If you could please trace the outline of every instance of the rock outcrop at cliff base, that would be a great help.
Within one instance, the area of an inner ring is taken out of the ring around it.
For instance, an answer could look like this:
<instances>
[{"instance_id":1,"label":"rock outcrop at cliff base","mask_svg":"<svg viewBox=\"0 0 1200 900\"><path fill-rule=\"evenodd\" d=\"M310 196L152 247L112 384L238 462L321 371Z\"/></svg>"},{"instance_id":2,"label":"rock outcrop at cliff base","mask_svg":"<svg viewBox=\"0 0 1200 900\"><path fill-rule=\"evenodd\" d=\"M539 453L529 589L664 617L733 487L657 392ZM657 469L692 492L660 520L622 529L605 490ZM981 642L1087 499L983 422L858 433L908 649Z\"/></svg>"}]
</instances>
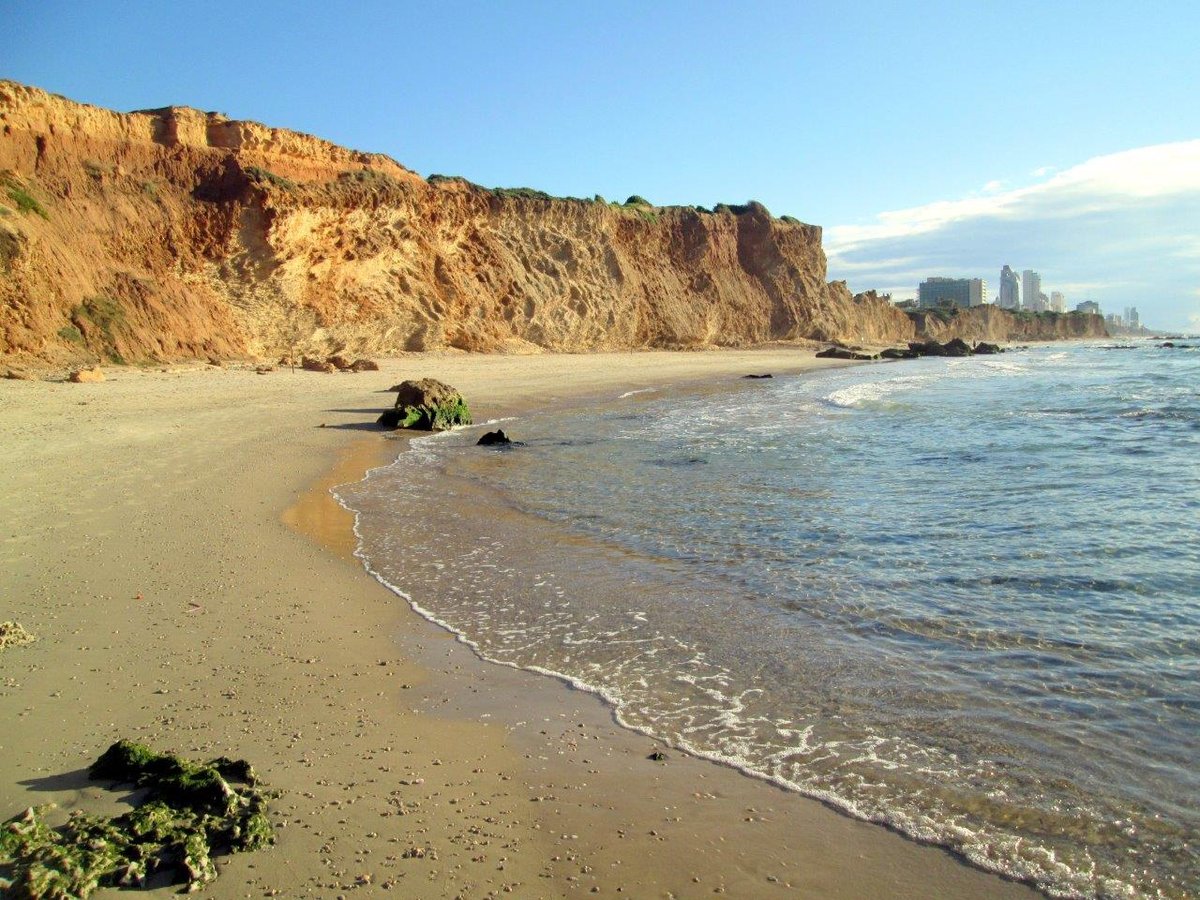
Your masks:
<instances>
[{"instance_id":1,"label":"rock outcrop at cliff base","mask_svg":"<svg viewBox=\"0 0 1200 900\"><path fill-rule=\"evenodd\" d=\"M0 81L0 353L60 364L201 358L357 357L435 349L522 352L721 347L796 340L902 343L916 336L914 322L881 297L851 295L843 282L828 283L819 227L772 215L759 203L716 208L656 207L637 197L625 203L550 197L532 189L488 190L457 177L422 177L384 156L349 150L311 136L178 106L124 114L78 103L12 82Z\"/></svg>"}]
</instances>

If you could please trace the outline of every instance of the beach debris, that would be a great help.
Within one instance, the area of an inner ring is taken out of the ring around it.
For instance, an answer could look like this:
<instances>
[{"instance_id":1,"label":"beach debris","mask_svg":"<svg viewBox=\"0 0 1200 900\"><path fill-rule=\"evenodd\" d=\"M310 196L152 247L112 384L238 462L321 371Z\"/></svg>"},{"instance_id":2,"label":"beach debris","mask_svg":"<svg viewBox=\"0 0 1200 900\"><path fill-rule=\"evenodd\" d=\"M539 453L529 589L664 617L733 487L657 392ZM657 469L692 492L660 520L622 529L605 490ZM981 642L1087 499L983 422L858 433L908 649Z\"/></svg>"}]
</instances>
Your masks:
<instances>
[{"instance_id":1,"label":"beach debris","mask_svg":"<svg viewBox=\"0 0 1200 900\"><path fill-rule=\"evenodd\" d=\"M0 892L15 898L85 898L102 886L143 887L150 875L169 872L175 883L184 882L188 892L197 890L218 877L212 855L260 849L274 842L272 826L265 810L269 794L256 788L255 772L247 762L221 757L201 765L170 754L160 754L143 745L123 740L113 744L89 769L90 778L134 785L146 791L133 811L105 819L75 810L64 826L50 829L43 817L48 807L31 807L6 822L0 832Z\"/></svg>"},{"instance_id":2,"label":"beach debris","mask_svg":"<svg viewBox=\"0 0 1200 900\"><path fill-rule=\"evenodd\" d=\"M271 365L259 365L254 370L256 374L263 375L268 374L275 371L275 366Z\"/></svg>"},{"instance_id":3,"label":"beach debris","mask_svg":"<svg viewBox=\"0 0 1200 900\"><path fill-rule=\"evenodd\" d=\"M19 368L8 368L3 378L11 380L35 380L35 376L26 370Z\"/></svg>"},{"instance_id":4,"label":"beach debris","mask_svg":"<svg viewBox=\"0 0 1200 900\"><path fill-rule=\"evenodd\" d=\"M667 754L661 750L656 748L648 755L647 759L654 761L666 761L668 758Z\"/></svg>"},{"instance_id":5,"label":"beach debris","mask_svg":"<svg viewBox=\"0 0 1200 900\"><path fill-rule=\"evenodd\" d=\"M0 650L13 646L27 645L35 641L36 637L30 633L21 625L14 621L6 621L0 624Z\"/></svg>"},{"instance_id":6,"label":"beach debris","mask_svg":"<svg viewBox=\"0 0 1200 900\"><path fill-rule=\"evenodd\" d=\"M445 430L458 425L469 425L472 421L471 415L464 399L458 390L433 378L423 378L419 380L406 380L395 387L397 394L394 408L386 411L377 420L378 424L394 428L411 428L421 430Z\"/></svg>"},{"instance_id":7,"label":"beach debris","mask_svg":"<svg viewBox=\"0 0 1200 900\"><path fill-rule=\"evenodd\" d=\"M97 383L105 381L105 377L103 371L98 367L93 368L85 368L72 371L67 379L72 383Z\"/></svg>"}]
</instances>

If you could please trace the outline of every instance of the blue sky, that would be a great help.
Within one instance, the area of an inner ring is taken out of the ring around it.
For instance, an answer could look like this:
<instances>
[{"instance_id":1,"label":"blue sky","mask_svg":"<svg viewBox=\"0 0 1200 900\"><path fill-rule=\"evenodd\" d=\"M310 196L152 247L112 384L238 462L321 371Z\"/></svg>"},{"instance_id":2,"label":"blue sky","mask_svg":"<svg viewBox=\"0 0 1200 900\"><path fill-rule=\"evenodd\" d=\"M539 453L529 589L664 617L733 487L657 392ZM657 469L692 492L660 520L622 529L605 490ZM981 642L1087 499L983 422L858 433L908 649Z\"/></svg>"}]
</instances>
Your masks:
<instances>
[{"instance_id":1,"label":"blue sky","mask_svg":"<svg viewBox=\"0 0 1200 900\"><path fill-rule=\"evenodd\" d=\"M908 296L924 275L982 276L995 288L1001 265L1040 270L1044 287L1118 311L1131 303L1159 327L1200 329L1200 55L1200 7L1187 2L983 3L696 3L258 3L75 2L6 0L1 14L7 34L0 75L120 111L179 103L301 130L356 148L384 152L423 174L459 174L488 186L533 186L556 194L623 199L634 192L662 205L760 200L773 211L825 226L831 276Z\"/></svg>"}]
</instances>

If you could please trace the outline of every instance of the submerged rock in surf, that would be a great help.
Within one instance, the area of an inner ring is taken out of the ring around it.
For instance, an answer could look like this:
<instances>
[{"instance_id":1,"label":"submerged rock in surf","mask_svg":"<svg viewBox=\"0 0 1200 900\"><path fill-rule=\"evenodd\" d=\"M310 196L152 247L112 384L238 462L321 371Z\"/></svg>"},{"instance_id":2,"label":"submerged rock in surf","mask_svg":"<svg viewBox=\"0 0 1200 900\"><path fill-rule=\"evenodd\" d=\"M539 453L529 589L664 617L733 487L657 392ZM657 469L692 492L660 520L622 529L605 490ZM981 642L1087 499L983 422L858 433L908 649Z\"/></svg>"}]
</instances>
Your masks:
<instances>
[{"instance_id":1,"label":"submerged rock in surf","mask_svg":"<svg viewBox=\"0 0 1200 900\"><path fill-rule=\"evenodd\" d=\"M475 445L480 446L515 447L525 446L523 442L515 441L508 437L503 430L499 429L495 431L488 432L481 436Z\"/></svg>"}]
</instances>

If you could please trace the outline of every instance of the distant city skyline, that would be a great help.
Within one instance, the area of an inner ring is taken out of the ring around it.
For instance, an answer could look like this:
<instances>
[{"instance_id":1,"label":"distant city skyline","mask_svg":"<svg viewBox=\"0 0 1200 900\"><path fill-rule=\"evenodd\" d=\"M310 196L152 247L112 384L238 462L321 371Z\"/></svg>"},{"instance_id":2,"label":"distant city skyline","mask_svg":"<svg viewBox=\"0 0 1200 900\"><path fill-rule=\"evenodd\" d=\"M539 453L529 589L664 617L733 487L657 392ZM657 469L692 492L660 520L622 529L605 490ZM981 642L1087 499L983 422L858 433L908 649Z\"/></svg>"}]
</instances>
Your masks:
<instances>
[{"instance_id":1,"label":"distant city skyline","mask_svg":"<svg viewBox=\"0 0 1200 900\"><path fill-rule=\"evenodd\" d=\"M990 292L987 279L981 277L934 274L927 275L917 287L913 297L904 292L900 296L883 291L895 303L931 307L941 305L968 307L990 304L1006 309L1036 312L1090 312L1106 316L1107 321L1120 327L1138 327L1141 318L1136 307L1125 305L1122 313L1112 312L1106 313L1098 302L1086 298L1072 304L1065 292L1052 289L1048 295L1042 288L1040 273L1032 269L1024 269L1018 274L1009 263L1000 267L998 292L993 296Z\"/></svg>"}]
</instances>

